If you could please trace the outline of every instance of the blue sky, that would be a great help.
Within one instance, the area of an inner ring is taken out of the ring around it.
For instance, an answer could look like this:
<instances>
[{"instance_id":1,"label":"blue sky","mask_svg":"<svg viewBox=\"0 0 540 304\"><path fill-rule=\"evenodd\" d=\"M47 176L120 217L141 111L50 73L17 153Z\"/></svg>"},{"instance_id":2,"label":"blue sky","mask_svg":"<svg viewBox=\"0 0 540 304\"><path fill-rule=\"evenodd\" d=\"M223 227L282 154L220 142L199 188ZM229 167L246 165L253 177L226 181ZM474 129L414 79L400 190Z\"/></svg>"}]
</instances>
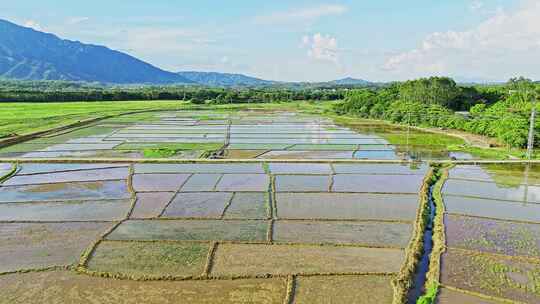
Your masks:
<instances>
[{"instance_id":1,"label":"blue sky","mask_svg":"<svg viewBox=\"0 0 540 304\"><path fill-rule=\"evenodd\" d=\"M78 1L68 0L20 0L0 2L0 18L55 34L63 38L102 45L126 52L162 68L173 71L188 70L215 71L243 73L267 79L294 81L323 81L349 76L376 81L400 80L432 75L447 75L464 79L504 80L515 75L523 75L540 80L540 0L422 0L400 1L392 0L306 1L276 0L272 1L240 0L235 1L107 0Z\"/></svg>"}]
</instances>

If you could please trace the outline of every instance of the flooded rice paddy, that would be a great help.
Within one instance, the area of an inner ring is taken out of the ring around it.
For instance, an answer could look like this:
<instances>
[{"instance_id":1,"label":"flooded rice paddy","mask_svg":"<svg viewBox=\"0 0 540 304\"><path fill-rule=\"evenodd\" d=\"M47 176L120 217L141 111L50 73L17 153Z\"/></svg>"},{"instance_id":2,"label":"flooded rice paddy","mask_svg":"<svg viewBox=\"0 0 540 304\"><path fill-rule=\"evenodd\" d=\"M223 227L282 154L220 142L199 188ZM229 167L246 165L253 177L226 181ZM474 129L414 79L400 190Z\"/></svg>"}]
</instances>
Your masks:
<instances>
[{"instance_id":1,"label":"flooded rice paddy","mask_svg":"<svg viewBox=\"0 0 540 304\"><path fill-rule=\"evenodd\" d=\"M18 159L0 164L0 303L179 303L254 303L406 303L407 281L415 273L410 264L418 258L417 246L423 238L422 214L428 214L426 199L430 174L448 170L419 160L472 159L471 155L446 151L447 144L460 140L370 121L345 126L323 117L298 113L243 111L237 112L146 112L104 120L88 126L48 135L0 149L0 157ZM450 166L440 194L444 208L442 223L446 242L440 266L438 303L498 303L506 301L540 303L540 167L533 165L483 164Z\"/></svg>"},{"instance_id":2,"label":"flooded rice paddy","mask_svg":"<svg viewBox=\"0 0 540 304\"><path fill-rule=\"evenodd\" d=\"M446 144L450 143L459 144L464 142L460 139L398 127L379 122L365 122L352 125L341 125L321 116L291 112L223 111L177 111L175 112L153 112L134 114L104 120L82 127L36 138L22 143L0 148L0 157L45 158L170 158L174 159L223 158L296 159L383 159L390 160L451 159L471 159L471 155L446 151Z\"/></svg>"},{"instance_id":3,"label":"flooded rice paddy","mask_svg":"<svg viewBox=\"0 0 540 304\"><path fill-rule=\"evenodd\" d=\"M28 290L52 302L78 301L85 302L110 296L123 304L141 299L170 302L175 297L196 292L205 294L189 303L223 302L240 303L282 303L287 298L293 303L322 303L345 300L362 304L362 295L372 293L373 297L387 302L393 298L392 278L399 273L407 257L406 249L413 240L415 219L420 207L420 190L427 167L407 164L385 164L378 170L375 164L350 164L336 166L332 164L247 163L107 164L48 164L18 163L16 173L1 184L0 249L1 268L0 286L9 302L33 302L25 295ZM321 295L319 288L327 280L337 288L356 287L343 294L334 291ZM393 180L383 189L376 185L383 176ZM125 293L125 288L135 288L134 293ZM206 288L222 289L205 293ZM167 288L181 289L163 292ZM70 292L61 294L59 288ZM88 285L93 290L84 292Z\"/></svg>"},{"instance_id":4,"label":"flooded rice paddy","mask_svg":"<svg viewBox=\"0 0 540 304\"><path fill-rule=\"evenodd\" d=\"M442 255L441 282L443 286L439 303L456 303L461 300L465 303L499 303L511 301L522 303L540 303L540 217L538 181L539 167L535 165L491 165L473 166L459 165L449 170L449 178L446 182L442 192L446 211L444 217L447 251Z\"/></svg>"}]
</instances>

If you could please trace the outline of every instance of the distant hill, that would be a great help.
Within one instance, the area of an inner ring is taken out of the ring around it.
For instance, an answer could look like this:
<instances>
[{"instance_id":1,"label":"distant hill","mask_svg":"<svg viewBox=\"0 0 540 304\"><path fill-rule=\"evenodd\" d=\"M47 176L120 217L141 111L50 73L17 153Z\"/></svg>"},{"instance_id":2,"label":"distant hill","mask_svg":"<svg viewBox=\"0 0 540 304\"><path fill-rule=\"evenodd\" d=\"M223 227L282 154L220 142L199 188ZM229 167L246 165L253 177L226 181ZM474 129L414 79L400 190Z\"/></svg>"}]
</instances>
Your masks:
<instances>
[{"instance_id":1,"label":"distant hill","mask_svg":"<svg viewBox=\"0 0 540 304\"><path fill-rule=\"evenodd\" d=\"M224 87L233 86L266 86L271 85L279 83L278 82L266 80L261 79L240 74L235 74L212 72L207 72L188 71L184 72L179 72L178 75L197 83L208 86L220 86Z\"/></svg>"},{"instance_id":2,"label":"distant hill","mask_svg":"<svg viewBox=\"0 0 540 304\"><path fill-rule=\"evenodd\" d=\"M339 85L368 85L372 83L368 81L367 80L351 78L352 77L348 77L346 78L327 82L328 84Z\"/></svg>"},{"instance_id":3,"label":"distant hill","mask_svg":"<svg viewBox=\"0 0 540 304\"><path fill-rule=\"evenodd\" d=\"M107 47L60 39L56 35L41 32L14 24L0 19L0 77L12 79L33 80L59 80L97 82L120 84L150 83L154 84L191 83L193 82L175 73L165 71L124 53L112 50Z\"/></svg>"}]
</instances>

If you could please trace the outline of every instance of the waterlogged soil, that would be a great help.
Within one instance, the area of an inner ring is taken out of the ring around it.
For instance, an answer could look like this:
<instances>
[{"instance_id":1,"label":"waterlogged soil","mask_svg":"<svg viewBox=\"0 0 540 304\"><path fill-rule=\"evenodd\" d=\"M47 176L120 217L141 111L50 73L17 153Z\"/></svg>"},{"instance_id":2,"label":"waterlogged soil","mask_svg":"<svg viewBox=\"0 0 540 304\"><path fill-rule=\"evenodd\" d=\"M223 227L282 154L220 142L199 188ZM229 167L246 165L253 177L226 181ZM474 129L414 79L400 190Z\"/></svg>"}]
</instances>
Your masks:
<instances>
[{"instance_id":1,"label":"waterlogged soil","mask_svg":"<svg viewBox=\"0 0 540 304\"><path fill-rule=\"evenodd\" d=\"M226 210L224 216L225 219L265 219L270 216L269 211L270 207L268 194L259 192L255 193L237 192L232 199L230 206Z\"/></svg>"},{"instance_id":2,"label":"waterlogged soil","mask_svg":"<svg viewBox=\"0 0 540 304\"><path fill-rule=\"evenodd\" d=\"M324 175L277 175L275 181L276 191L281 192L300 192L305 191L324 192L328 192L330 187L331 177Z\"/></svg>"},{"instance_id":3,"label":"waterlogged soil","mask_svg":"<svg viewBox=\"0 0 540 304\"><path fill-rule=\"evenodd\" d=\"M410 175L408 174L419 175L424 176L427 172L429 168L426 164L411 164L407 163L401 164L384 164L333 164L334 169L336 174L393 174L397 175L399 174L403 174Z\"/></svg>"},{"instance_id":4,"label":"waterlogged soil","mask_svg":"<svg viewBox=\"0 0 540 304\"><path fill-rule=\"evenodd\" d=\"M271 245L231 244L219 244L215 253L215 257L211 275L223 276L248 275L263 275L268 274L281 275L302 273L306 274L327 273L387 272L398 272L405 255L402 250L369 248L329 246L305 246Z\"/></svg>"},{"instance_id":5,"label":"waterlogged soil","mask_svg":"<svg viewBox=\"0 0 540 304\"><path fill-rule=\"evenodd\" d=\"M501 187L516 187L521 184L540 185L540 168L538 165L530 164L527 171L526 165L516 164L507 164L503 165L489 164L490 165L474 166L457 166L450 171L450 176L453 178L472 179L495 182Z\"/></svg>"},{"instance_id":6,"label":"waterlogged soil","mask_svg":"<svg viewBox=\"0 0 540 304\"><path fill-rule=\"evenodd\" d=\"M75 182L98 181L126 179L129 173L127 168L111 168L107 169L89 170L65 172L57 172L44 174L26 175L16 175L3 183L4 186L39 184L56 183Z\"/></svg>"},{"instance_id":7,"label":"waterlogged soil","mask_svg":"<svg viewBox=\"0 0 540 304\"><path fill-rule=\"evenodd\" d=\"M454 249L448 249L442 258L441 283L445 285L454 287L491 296L529 303L540 303L540 264L514 260L506 258L477 254L467 253Z\"/></svg>"},{"instance_id":8,"label":"waterlogged soil","mask_svg":"<svg viewBox=\"0 0 540 304\"><path fill-rule=\"evenodd\" d=\"M252 304L273 304L282 303L286 292L286 279L252 279L230 280L182 281L143 281L121 280L94 277L63 271L53 271L6 275L0 277L0 289L2 293L0 303L5 304L77 303L86 304L102 303L107 304L132 304L136 303L159 304L175 304L179 303L208 304L212 303L235 304L239 303Z\"/></svg>"},{"instance_id":9,"label":"waterlogged soil","mask_svg":"<svg viewBox=\"0 0 540 304\"><path fill-rule=\"evenodd\" d=\"M0 272L14 271L28 269L43 268L53 266L69 265L77 262L83 251L111 227L112 223L0 223L0 264ZM5 290L1 287L2 293L2 297L0 297L0 302L4 300Z\"/></svg>"},{"instance_id":10,"label":"waterlogged soil","mask_svg":"<svg viewBox=\"0 0 540 304\"><path fill-rule=\"evenodd\" d=\"M378 193L417 193L419 192L423 182L423 177L418 175L412 175L408 176L400 175L370 175L348 174L338 174L334 176L333 182L332 191L337 192L363 192L367 193L371 192Z\"/></svg>"},{"instance_id":11,"label":"waterlogged soil","mask_svg":"<svg viewBox=\"0 0 540 304\"><path fill-rule=\"evenodd\" d=\"M218 183L216 187L216 191L268 191L270 179L268 175L264 174L224 174L220 181Z\"/></svg>"},{"instance_id":12,"label":"waterlogged soil","mask_svg":"<svg viewBox=\"0 0 540 304\"><path fill-rule=\"evenodd\" d=\"M181 193L177 194L171 203L165 210L162 217L181 218L181 217L190 218L219 218L222 214L226 206L230 201L232 199L233 193L223 192L202 192L198 193Z\"/></svg>"},{"instance_id":13,"label":"waterlogged soil","mask_svg":"<svg viewBox=\"0 0 540 304\"><path fill-rule=\"evenodd\" d=\"M135 164L135 173L234 173L238 174L243 173L264 173L264 170L261 164Z\"/></svg>"},{"instance_id":14,"label":"waterlogged soil","mask_svg":"<svg viewBox=\"0 0 540 304\"><path fill-rule=\"evenodd\" d=\"M391 150L361 150L354 152L354 153L352 157L355 159L368 159L389 160L394 160L403 159L395 151Z\"/></svg>"},{"instance_id":15,"label":"waterlogged soil","mask_svg":"<svg viewBox=\"0 0 540 304\"><path fill-rule=\"evenodd\" d=\"M445 221L447 245L451 247L455 247L485 252L496 253L515 256L527 256L535 258L540 258L540 224L528 224L502 221L498 220L484 219L450 215L445 215Z\"/></svg>"},{"instance_id":16,"label":"waterlogged soil","mask_svg":"<svg viewBox=\"0 0 540 304\"><path fill-rule=\"evenodd\" d=\"M226 241L266 241L267 221L237 221L229 220L225 221L215 220L130 220L123 223L107 236L107 239L114 240L175 240Z\"/></svg>"},{"instance_id":17,"label":"waterlogged soil","mask_svg":"<svg viewBox=\"0 0 540 304\"><path fill-rule=\"evenodd\" d=\"M145 193L137 193L137 198L136 203L133 210L131 214L131 218L154 218L159 216L162 212L168 203L171 201L175 194L174 192L149 192Z\"/></svg>"},{"instance_id":18,"label":"waterlogged soil","mask_svg":"<svg viewBox=\"0 0 540 304\"><path fill-rule=\"evenodd\" d=\"M187 180L191 176L188 174L135 174L133 177L133 188L137 191L149 191L153 192L160 191L177 191Z\"/></svg>"},{"instance_id":19,"label":"waterlogged soil","mask_svg":"<svg viewBox=\"0 0 540 304\"><path fill-rule=\"evenodd\" d=\"M299 151L285 151L273 150L275 151L270 151L259 156L258 158L263 159L349 159L352 157L353 151Z\"/></svg>"},{"instance_id":20,"label":"waterlogged soil","mask_svg":"<svg viewBox=\"0 0 540 304\"><path fill-rule=\"evenodd\" d=\"M117 164L70 164L66 163L60 164L53 164L43 163L37 164L30 163L26 164L21 164L20 166L21 168L17 175L35 174L50 173L62 171L68 171L91 170L102 169L120 167L127 167L127 165Z\"/></svg>"},{"instance_id":21,"label":"waterlogged soil","mask_svg":"<svg viewBox=\"0 0 540 304\"><path fill-rule=\"evenodd\" d=\"M324 145L299 144L298 144L288 148L288 150L305 151L315 150L315 151L319 150L328 151L352 151L356 150L358 146L356 145Z\"/></svg>"},{"instance_id":22,"label":"waterlogged soil","mask_svg":"<svg viewBox=\"0 0 540 304\"><path fill-rule=\"evenodd\" d=\"M502 186L496 183L475 181L452 179L450 179L446 182L443 190L445 194L449 194L466 196L479 197L500 200L508 200L524 202L540 203L540 186L528 186L524 185L514 186Z\"/></svg>"},{"instance_id":23,"label":"waterlogged soil","mask_svg":"<svg viewBox=\"0 0 540 304\"><path fill-rule=\"evenodd\" d=\"M403 248L407 246L412 233L412 225L399 223L351 222L347 222L331 221L327 222L317 221L312 222L306 221L275 221L273 229L273 240L277 242L304 243L327 244L360 244L365 246L386 247L396 247Z\"/></svg>"},{"instance_id":24,"label":"waterlogged soil","mask_svg":"<svg viewBox=\"0 0 540 304\"><path fill-rule=\"evenodd\" d=\"M88 264L88 269L102 272L115 273L137 277L158 276L174 276L185 277L198 276L203 273L209 249L209 244L197 243L157 242L115 242L105 241L100 243L94 252Z\"/></svg>"},{"instance_id":25,"label":"waterlogged soil","mask_svg":"<svg viewBox=\"0 0 540 304\"><path fill-rule=\"evenodd\" d=\"M499 201L487 199L461 197L445 195L444 200L447 212L452 213L475 216L502 219L540 223L540 204L503 201Z\"/></svg>"},{"instance_id":26,"label":"waterlogged soil","mask_svg":"<svg viewBox=\"0 0 540 304\"><path fill-rule=\"evenodd\" d=\"M310 165L302 164L275 163L269 163L269 169L272 174L327 174L332 174L332 170L329 164L308 164Z\"/></svg>"},{"instance_id":27,"label":"waterlogged soil","mask_svg":"<svg viewBox=\"0 0 540 304\"><path fill-rule=\"evenodd\" d=\"M392 303L393 295L393 289L391 283L391 277L385 276L362 276L348 275L346 276L324 276L298 277L296 281L294 303L299 304L340 304L344 303L353 304L360 304L373 303L388 304Z\"/></svg>"},{"instance_id":28,"label":"waterlogged soil","mask_svg":"<svg viewBox=\"0 0 540 304\"><path fill-rule=\"evenodd\" d=\"M384 220L396 220L415 221L418 204L418 195L397 195L375 194L335 193L277 193L276 196L278 217L288 219L342 219L365 220L371 219Z\"/></svg>"},{"instance_id":29,"label":"waterlogged soil","mask_svg":"<svg viewBox=\"0 0 540 304\"><path fill-rule=\"evenodd\" d=\"M476 296L471 295L456 291L451 290L446 288L440 288L437 297L435 304L457 304L455 303L463 304L502 304L503 302L487 299Z\"/></svg>"},{"instance_id":30,"label":"waterlogged soil","mask_svg":"<svg viewBox=\"0 0 540 304\"><path fill-rule=\"evenodd\" d=\"M56 202L40 203L42 202L0 204L0 220L3 221L107 221L120 220L125 218L131 207L131 200L110 200L108 201L76 201Z\"/></svg>"},{"instance_id":31,"label":"waterlogged soil","mask_svg":"<svg viewBox=\"0 0 540 304\"><path fill-rule=\"evenodd\" d=\"M135 151L106 150L88 150L86 151L51 151L35 152L27 153L23 155L13 155L13 157L32 158L58 158L62 157L65 158L125 158L142 158L143 156L141 152Z\"/></svg>"},{"instance_id":32,"label":"waterlogged soil","mask_svg":"<svg viewBox=\"0 0 540 304\"><path fill-rule=\"evenodd\" d=\"M289 144L230 144L227 148L234 150L285 150L293 145Z\"/></svg>"},{"instance_id":33,"label":"waterlogged soil","mask_svg":"<svg viewBox=\"0 0 540 304\"><path fill-rule=\"evenodd\" d=\"M217 183L222 176L222 174L193 174L186 183L182 186L181 191L213 191Z\"/></svg>"},{"instance_id":34,"label":"waterlogged soil","mask_svg":"<svg viewBox=\"0 0 540 304\"><path fill-rule=\"evenodd\" d=\"M94 182L59 183L53 184L45 184L18 186L0 186L0 203L18 202L37 201L35 202L52 201L81 200L116 199L126 199L130 197L126 181L98 181Z\"/></svg>"},{"instance_id":35,"label":"waterlogged soil","mask_svg":"<svg viewBox=\"0 0 540 304\"><path fill-rule=\"evenodd\" d=\"M12 171L12 167L13 165L9 163L0 163L0 179L5 176Z\"/></svg>"}]
</instances>

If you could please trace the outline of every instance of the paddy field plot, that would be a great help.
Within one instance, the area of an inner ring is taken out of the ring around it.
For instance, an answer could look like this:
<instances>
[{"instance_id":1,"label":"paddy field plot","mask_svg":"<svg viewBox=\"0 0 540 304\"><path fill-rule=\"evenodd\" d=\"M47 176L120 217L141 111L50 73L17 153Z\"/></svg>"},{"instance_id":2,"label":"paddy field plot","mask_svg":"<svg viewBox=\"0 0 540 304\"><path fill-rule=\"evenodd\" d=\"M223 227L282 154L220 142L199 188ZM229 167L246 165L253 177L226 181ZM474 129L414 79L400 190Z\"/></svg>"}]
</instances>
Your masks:
<instances>
[{"instance_id":1,"label":"paddy field plot","mask_svg":"<svg viewBox=\"0 0 540 304\"><path fill-rule=\"evenodd\" d=\"M151 158L192 159L212 157L234 159L240 158L281 159L357 159L402 160L468 158L473 157L465 154L459 155L447 151L447 144L461 144L460 139L417 131L410 132L403 128L375 122L354 125L350 126L337 124L329 118L315 115L291 112L269 111L260 113L253 111L165 111L133 114L102 120L83 126L35 138L16 144L0 148L0 157L45 158L126 158L130 159Z\"/></svg>"},{"instance_id":2,"label":"paddy field plot","mask_svg":"<svg viewBox=\"0 0 540 304\"><path fill-rule=\"evenodd\" d=\"M446 249L441 257L440 282L442 287L439 297L439 303L453 303L450 301L462 301L466 303L540 303L540 234L539 167L534 164L516 165L486 164L481 166L465 165L457 165L450 169L441 194L442 202L446 211L443 217L443 222L446 242Z\"/></svg>"},{"instance_id":3,"label":"paddy field plot","mask_svg":"<svg viewBox=\"0 0 540 304\"><path fill-rule=\"evenodd\" d=\"M31 163L19 162L15 173L0 184L0 261L0 285L3 295L1 301L12 303L35 303L38 295L42 301L65 302L135 303L142 300L149 303L174 303L181 299L194 303L315 303L365 303L366 295L382 303L391 303L395 295L392 280L399 276L409 256L408 248L415 242L415 222L418 217L427 166L408 163L396 163L379 165L355 163L341 164L326 163L308 164L270 162L234 163L72 163ZM385 177L389 182L380 186Z\"/></svg>"}]
</instances>

